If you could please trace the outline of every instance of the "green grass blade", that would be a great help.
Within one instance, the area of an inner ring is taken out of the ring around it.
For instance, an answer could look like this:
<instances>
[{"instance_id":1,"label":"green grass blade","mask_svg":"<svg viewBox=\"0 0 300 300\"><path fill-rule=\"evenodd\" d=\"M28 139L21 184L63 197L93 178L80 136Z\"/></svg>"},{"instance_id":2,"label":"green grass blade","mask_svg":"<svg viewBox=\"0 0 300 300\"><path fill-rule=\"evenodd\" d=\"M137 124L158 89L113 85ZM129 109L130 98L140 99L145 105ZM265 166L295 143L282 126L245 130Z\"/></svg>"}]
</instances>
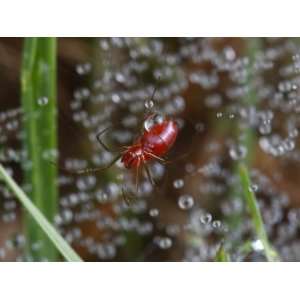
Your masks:
<instances>
[{"instance_id":1,"label":"green grass blade","mask_svg":"<svg viewBox=\"0 0 300 300\"><path fill-rule=\"evenodd\" d=\"M31 216L45 233L47 236L67 261L74 262L79 262L83 260L79 257L76 253L68 244L51 224L44 216L41 212L32 202L26 195L23 191L16 183L8 174L0 163L0 177L7 185L12 191Z\"/></svg>"},{"instance_id":2,"label":"green grass blade","mask_svg":"<svg viewBox=\"0 0 300 300\"><path fill-rule=\"evenodd\" d=\"M226 251L223 246L221 246L218 251L216 255L215 260L217 262L230 262L231 260L229 255Z\"/></svg>"},{"instance_id":3,"label":"green grass blade","mask_svg":"<svg viewBox=\"0 0 300 300\"><path fill-rule=\"evenodd\" d=\"M242 189L246 200L248 209L252 220L255 231L259 239L262 243L264 248L264 252L266 257L268 261L278 261L279 257L275 250L272 247L269 241L267 236L262 218L256 198L254 193L251 188L251 182L247 167L244 163L240 163L238 167L239 171L240 180L242 185Z\"/></svg>"},{"instance_id":4,"label":"green grass blade","mask_svg":"<svg viewBox=\"0 0 300 300\"><path fill-rule=\"evenodd\" d=\"M24 182L27 186L31 186L31 190L28 195L50 222L53 222L54 217L57 212L58 203L57 174L57 166L47 163L47 156L55 151L57 147L56 97L56 38L25 38L24 44L21 77L22 105L25 118L24 122L25 136L23 145L24 149L27 154L27 160L23 162ZM46 260L54 261L58 259L58 254L56 249L46 236L36 225L30 217L26 216L25 221L28 254L35 260L48 259ZM31 245L37 243L42 244L38 251L31 251Z\"/></svg>"}]
</instances>

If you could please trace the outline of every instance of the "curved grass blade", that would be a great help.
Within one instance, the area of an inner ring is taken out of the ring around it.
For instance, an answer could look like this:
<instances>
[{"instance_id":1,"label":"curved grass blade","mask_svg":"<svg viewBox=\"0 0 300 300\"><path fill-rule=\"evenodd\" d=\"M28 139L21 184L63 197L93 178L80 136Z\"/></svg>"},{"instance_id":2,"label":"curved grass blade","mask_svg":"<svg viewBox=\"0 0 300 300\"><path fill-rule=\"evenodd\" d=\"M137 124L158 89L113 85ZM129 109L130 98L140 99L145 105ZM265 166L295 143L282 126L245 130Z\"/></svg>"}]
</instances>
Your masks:
<instances>
[{"instance_id":1,"label":"curved grass blade","mask_svg":"<svg viewBox=\"0 0 300 300\"><path fill-rule=\"evenodd\" d=\"M23 191L16 183L8 174L0 163L0 179L3 179L21 203L29 213L39 226L42 229L49 239L55 246L67 261L72 262L79 262L83 260L79 257L76 253L63 238L51 224L44 216L41 212L32 202Z\"/></svg>"},{"instance_id":2,"label":"curved grass blade","mask_svg":"<svg viewBox=\"0 0 300 300\"><path fill-rule=\"evenodd\" d=\"M229 262L231 261L230 256L224 248L225 247L221 246L218 251L216 255L215 260L217 262Z\"/></svg>"},{"instance_id":3,"label":"curved grass blade","mask_svg":"<svg viewBox=\"0 0 300 300\"><path fill-rule=\"evenodd\" d=\"M267 236L262 218L256 198L254 193L251 188L251 182L247 167L243 162L238 165L239 174L243 192L244 194L253 224L257 236L262 243L264 248L264 252L266 257L268 261L279 261L279 256L270 243Z\"/></svg>"}]
</instances>

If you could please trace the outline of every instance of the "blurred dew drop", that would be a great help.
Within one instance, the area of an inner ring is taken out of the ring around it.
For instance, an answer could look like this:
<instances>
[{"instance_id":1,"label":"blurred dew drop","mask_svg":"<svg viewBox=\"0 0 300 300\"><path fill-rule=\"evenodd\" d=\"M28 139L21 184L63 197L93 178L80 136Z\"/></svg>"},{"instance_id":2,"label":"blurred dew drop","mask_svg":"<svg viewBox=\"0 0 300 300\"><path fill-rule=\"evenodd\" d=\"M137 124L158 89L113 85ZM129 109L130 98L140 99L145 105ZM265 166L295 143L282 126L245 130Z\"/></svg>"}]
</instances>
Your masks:
<instances>
[{"instance_id":1,"label":"blurred dew drop","mask_svg":"<svg viewBox=\"0 0 300 300\"><path fill-rule=\"evenodd\" d=\"M222 224L220 220L214 220L212 223L213 228L217 229L221 227Z\"/></svg>"},{"instance_id":2,"label":"blurred dew drop","mask_svg":"<svg viewBox=\"0 0 300 300\"><path fill-rule=\"evenodd\" d=\"M240 160L245 158L247 154L247 148L245 146L239 145L233 145L229 150L230 157L234 160Z\"/></svg>"},{"instance_id":3,"label":"blurred dew drop","mask_svg":"<svg viewBox=\"0 0 300 300\"><path fill-rule=\"evenodd\" d=\"M265 249L264 248L262 241L261 243L261 240L257 240L259 239L256 240L251 243L251 245L253 249L253 250L257 251L261 251Z\"/></svg>"},{"instance_id":4,"label":"blurred dew drop","mask_svg":"<svg viewBox=\"0 0 300 300\"><path fill-rule=\"evenodd\" d=\"M249 186L249 190L250 192L254 192L254 193L258 191L258 185L254 184L251 184L253 185Z\"/></svg>"},{"instance_id":5,"label":"blurred dew drop","mask_svg":"<svg viewBox=\"0 0 300 300\"><path fill-rule=\"evenodd\" d=\"M177 179L173 181L173 187L177 189L179 189L183 187L184 185L184 180L182 179Z\"/></svg>"},{"instance_id":6,"label":"blurred dew drop","mask_svg":"<svg viewBox=\"0 0 300 300\"><path fill-rule=\"evenodd\" d=\"M150 131L152 127L158 124L162 124L163 123L165 119L163 115L158 113L153 115L152 115L147 118L144 122L144 128L146 131Z\"/></svg>"},{"instance_id":7,"label":"blurred dew drop","mask_svg":"<svg viewBox=\"0 0 300 300\"><path fill-rule=\"evenodd\" d=\"M169 237L155 237L154 240L155 242L159 247L160 248L164 250L166 250L170 248L171 248L173 243L171 238Z\"/></svg>"},{"instance_id":8,"label":"blurred dew drop","mask_svg":"<svg viewBox=\"0 0 300 300\"><path fill-rule=\"evenodd\" d=\"M149 210L149 215L152 217L157 217L159 214L159 209L155 208L153 208Z\"/></svg>"},{"instance_id":9,"label":"blurred dew drop","mask_svg":"<svg viewBox=\"0 0 300 300\"><path fill-rule=\"evenodd\" d=\"M194 198L192 196L188 195L181 195L178 199L178 204L179 208L181 208L183 210L187 210L191 209L194 205Z\"/></svg>"},{"instance_id":10,"label":"blurred dew drop","mask_svg":"<svg viewBox=\"0 0 300 300\"><path fill-rule=\"evenodd\" d=\"M154 103L153 100L149 99L145 101L145 108L149 110L153 108L154 107Z\"/></svg>"},{"instance_id":11,"label":"blurred dew drop","mask_svg":"<svg viewBox=\"0 0 300 300\"><path fill-rule=\"evenodd\" d=\"M201 215L200 220L202 224L207 224L211 223L212 219L212 215L208 213Z\"/></svg>"},{"instance_id":12,"label":"blurred dew drop","mask_svg":"<svg viewBox=\"0 0 300 300\"><path fill-rule=\"evenodd\" d=\"M38 105L43 106L47 105L48 103L48 98L46 97L39 97L37 101Z\"/></svg>"},{"instance_id":13,"label":"blurred dew drop","mask_svg":"<svg viewBox=\"0 0 300 300\"><path fill-rule=\"evenodd\" d=\"M90 73L92 69L92 67L91 63L83 63L85 64L80 64L76 66L76 70L77 74L81 75L85 75Z\"/></svg>"}]
</instances>

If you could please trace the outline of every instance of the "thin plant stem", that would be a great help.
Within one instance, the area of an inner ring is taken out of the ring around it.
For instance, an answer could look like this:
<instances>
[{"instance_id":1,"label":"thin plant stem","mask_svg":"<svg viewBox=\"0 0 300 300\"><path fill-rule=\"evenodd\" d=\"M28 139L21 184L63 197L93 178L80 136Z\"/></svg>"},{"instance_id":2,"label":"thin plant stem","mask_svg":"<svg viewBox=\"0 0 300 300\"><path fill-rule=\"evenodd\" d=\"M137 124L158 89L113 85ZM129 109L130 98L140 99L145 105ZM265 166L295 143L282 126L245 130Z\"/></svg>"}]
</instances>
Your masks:
<instances>
[{"instance_id":1,"label":"thin plant stem","mask_svg":"<svg viewBox=\"0 0 300 300\"><path fill-rule=\"evenodd\" d=\"M247 204L248 210L250 214L254 229L258 238L263 245L265 255L268 261L279 261L279 256L275 250L274 250L269 241L266 233L265 228L254 191L253 191L249 174L248 169L244 163L240 163L238 166L240 180L242 185L242 190Z\"/></svg>"},{"instance_id":2,"label":"thin plant stem","mask_svg":"<svg viewBox=\"0 0 300 300\"><path fill-rule=\"evenodd\" d=\"M49 239L49 240L56 248L68 262L81 262L82 260L78 255L69 245L39 210L27 196L23 191L17 184L9 175L0 163L0 179L2 179L12 191L23 206Z\"/></svg>"},{"instance_id":3,"label":"thin plant stem","mask_svg":"<svg viewBox=\"0 0 300 300\"><path fill-rule=\"evenodd\" d=\"M217 262L229 262L231 261L230 256L224 248L225 247L221 246L218 251L216 255L215 260Z\"/></svg>"},{"instance_id":4,"label":"thin plant stem","mask_svg":"<svg viewBox=\"0 0 300 300\"><path fill-rule=\"evenodd\" d=\"M24 184L30 187L29 195L36 206L40 209L50 222L53 222L54 217L57 213L58 207L57 168L54 164L48 164L47 159L56 160L51 156L55 155L57 147L56 92L56 38L25 38L24 43L21 76L21 80L22 106L24 114L24 135L23 146L28 158L23 161ZM56 248L52 245L44 234L36 225L31 218L24 217L27 243L27 255L35 260L40 260L45 259L54 261L58 259L58 254ZM37 251L31 250L33 244L41 244Z\"/></svg>"}]
</instances>

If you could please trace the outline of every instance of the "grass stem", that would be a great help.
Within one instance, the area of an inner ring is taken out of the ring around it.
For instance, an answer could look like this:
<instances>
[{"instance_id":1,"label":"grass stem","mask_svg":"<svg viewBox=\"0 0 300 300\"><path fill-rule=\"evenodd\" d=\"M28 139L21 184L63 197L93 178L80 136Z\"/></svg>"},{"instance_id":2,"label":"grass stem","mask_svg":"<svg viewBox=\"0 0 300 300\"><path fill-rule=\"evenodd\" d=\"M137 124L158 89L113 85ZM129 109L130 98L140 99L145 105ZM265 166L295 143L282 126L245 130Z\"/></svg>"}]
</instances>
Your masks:
<instances>
[{"instance_id":1,"label":"grass stem","mask_svg":"<svg viewBox=\"0 0 300 300\"><path fill-rule=\"evenodd\" d=\"M22 106L24 114L24 139L23 146L28 158L23 162L24 184L30 187L29 196L50 222L53 222L54 217L57 213L58 207L57 170L55 165L47 163L47 159L56 160L55 154L57 149L57 130L56 109L57 105L56 94L56 38L25 38L24 42L21 77ZM24 217L25 222L27 245L27 254L37 260L41 260L45 258L54 261L58 259L58 254L56 248L52 245L44 234L36 225L31 218ZM32 251L32 245L36 243L42 245L38 250Z\"/></svg>"},{"instance_id":2,"label":"grass stem","mask_svg":"<svg viewBox=\"0 0 300 300\"><path fill-rule=\"evenodd\" d=\"M268 239L265 229L261 214L259 208L258 203L253 190L251 187L251 182L248 170L244 163L239 163L238 167L240 179L242 185L242 189L253 224L257 236L263 245L265 255L268 261L278 261L279 257L276 251L272 247Z\"/></svg>"},{"instance_id":3,"label":"grass stem","mask_svg":"<svg viewBox=\"0 0 300 300\"><path fill-rule=\"evenodd\" d=\"M217 262L230 262L230 260L231 260L229 255L226 250L225 250L223 246L221 246L218 251L216 255L215 260Z\"/></svg>"},{"instance_id":4,"label":"grass stem","mask_svg":"<svg viewBox=\"0 0 300 300\"><path fill-rule=\"evenodd\" d=\"M27 196L23 191L17 184L9 175L0 163L0 179L2 179L12 191L20 202L25 208L29 213L30 215L35 221L47 236L51 242L59 251L67 261L72 262L79 262L83 260L79 257L76 253L63 238L45 217L37 207L33 203Z\"/></svg>"}]
</instances>

